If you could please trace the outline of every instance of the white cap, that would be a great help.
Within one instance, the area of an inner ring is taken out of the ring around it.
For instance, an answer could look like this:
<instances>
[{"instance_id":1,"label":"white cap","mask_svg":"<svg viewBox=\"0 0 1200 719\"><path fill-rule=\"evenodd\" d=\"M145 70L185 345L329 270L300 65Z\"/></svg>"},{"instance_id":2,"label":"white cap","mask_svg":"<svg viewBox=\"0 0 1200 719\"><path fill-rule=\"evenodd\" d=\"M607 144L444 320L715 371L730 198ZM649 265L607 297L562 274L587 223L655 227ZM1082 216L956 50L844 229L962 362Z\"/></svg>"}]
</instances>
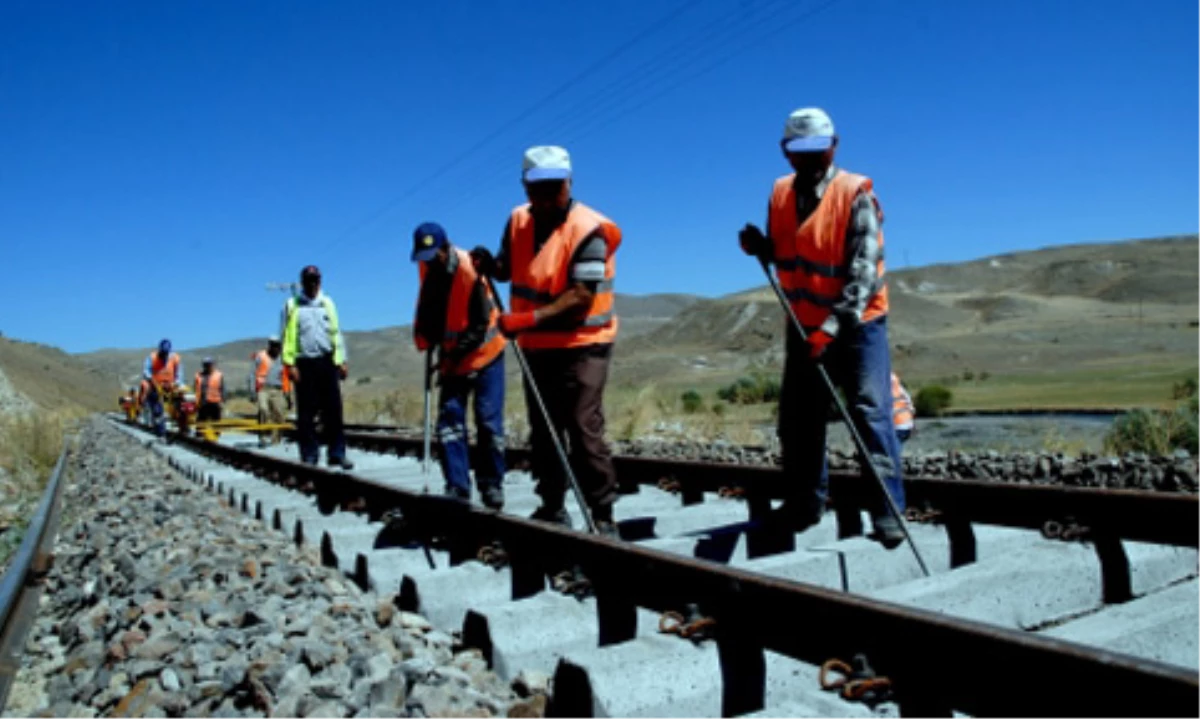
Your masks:
<instances>
[{"instance_id":1,"label":"white cap","mask_svg":"<svg viewBox=\"0 0 1200 719\"><path fill-rule=\"evenodd\" d=\"M556 146L536 146L530 148L525 152L523 162L523 179L527 182L535 182L543 180L562 180L570 178L572 173L571 168L570 156L564 148Z\"/></svg>"},{"instance_id":2,"label":"white cap","mask_svg":"<svg viewBox=\"0 0 1200 719\"><path fill-rule=\"evenodd\" d=\"M826 112L819 108L801 108L792 112L786 121L784 131L785 149L789 152L806 152L823 151L832 147L835 131L832 121Z\"/></svg>"}]
</instances>

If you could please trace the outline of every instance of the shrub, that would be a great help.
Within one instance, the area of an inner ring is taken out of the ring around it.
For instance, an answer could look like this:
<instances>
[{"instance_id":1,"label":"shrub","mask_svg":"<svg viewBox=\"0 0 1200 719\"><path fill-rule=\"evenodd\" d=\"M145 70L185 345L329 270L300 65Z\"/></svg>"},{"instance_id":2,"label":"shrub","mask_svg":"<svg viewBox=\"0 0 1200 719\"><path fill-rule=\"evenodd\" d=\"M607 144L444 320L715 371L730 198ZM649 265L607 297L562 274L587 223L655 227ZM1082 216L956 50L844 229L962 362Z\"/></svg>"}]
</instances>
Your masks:
<instances>
[{"instance_id":1,"label":"shrub","mask_svg":"<svg viewBox=\"0 0 1200 719\"><path fill-rule=\"evenodd\" d=\"M726 405L718 402L713 404L711 409L713 414L719 417L724 416L726 409Z\"/></svg>"},{"instance_id":2,"label":"shrub","mask_svg":"<svg viewBox=\"0 0 1200 719\"><path fill-rule=\"evenodd\" d=\"M985 381L990 378L990 373L986 371L981 371L978 377L979 381Z\"/></svg>"},{"instance_id":3,"label":"shrub","mask_svg":"<svg viewBox=\"0 0 1200 719\"><path fill-rule=\"evenodd\" d=\"M1197 396L1197 382L1195 378L1189 377L1178 383L1174 384L1172 393L1173 399L1180 400Z\"/></svg>"},{"instance_id":4,"label":"shrub","mask_svg":"<svg viewBox=\"0 0 1200 719\"><path fill-rule=\"evenodd\" d=\"M971 381L975 379L975 375L972 371L968 369L963 371L962 377L964 381Z\"/></svg>"},{"instance_id":5,"label":"shrub","mask_svg":"<svg viewBox=\"0 0 1200 719\"><path fill-rule=\"evenodd\" d=\"M940 416L944 410L951 406L953 399L953 394L951 390L941 385L933 384L921 388L914 399L914 408L918 417L927 417Z\"/></svg>"},{"instance_id":6,"label":"shrub","mask_svg":"<svg viewBox=\"0 0 1200 719\"><path fill-rule=\"evenodd\" d=\"M718 390L717 395L719 399L732 404L754 404L768 402L777 402L781 394L781 386L778 380L762 373L754 377L741 377L733 383Z\"/></svg>"},{"instance_id":7,"label":"shrub","mask_svg":"<svg viewBox=\"0 0 1200 719\"><path fill-rule=\"evenodd\" d=\"M1152 454L1167 454L1176 449L1185 449L1193 455L1200 453L1197 420L1198 410L1197 399L1193 396L1190 401L1182 403L1172 410L1145 409L1139 408L1125 413L1117 418L1103 441L1108 452L1121 453L1134 451Z\"/></svg>"},{"instance_id":8,"label":"shrub","mask_svg":"<svg viewBox=\"0 0 1200 719\"><path fill-rule=\"evenodd\" d=\"M683 411L687 414L693 414L703 409L703 401L702 397L697 391L689 389L681 395L681 399Z\"/></svg>"},{"instance_id":9,"label":"shrub","mask_svg":"<svg viewBox=\"0 0 1200 719\"><path fill-rule=\"evenodd\" d=\"M368 384L373 380L370 376L363 376L356 379L356 385L360 386Z\"/></svg>"}]
</instances>

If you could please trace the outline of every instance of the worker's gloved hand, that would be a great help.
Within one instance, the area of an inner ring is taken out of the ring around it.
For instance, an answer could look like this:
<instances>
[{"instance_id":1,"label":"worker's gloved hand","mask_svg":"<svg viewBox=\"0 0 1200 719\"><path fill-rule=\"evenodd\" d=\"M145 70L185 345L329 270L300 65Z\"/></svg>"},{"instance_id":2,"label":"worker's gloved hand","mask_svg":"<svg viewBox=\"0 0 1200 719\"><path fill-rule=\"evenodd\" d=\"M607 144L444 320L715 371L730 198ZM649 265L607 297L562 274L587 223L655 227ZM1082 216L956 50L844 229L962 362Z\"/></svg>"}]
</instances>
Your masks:
<instances>
[{"instance_id":1,"label":"worker's gloved hand","mask_svg":"<svg viewBox=\"0 0 1200 719\"><path fill-rule=\"evenodd\" d=\"M293 366L288 366L290 367L286 367L290 380L294 383L300 383L300 373L297 367Z\"/></svg>"},{"instance_id":2,"label":"worker's gloved hand","mask_svg":"<svg viewBox=\"0 0 1200 719\"><path fill-rule=\"evenodd\" d=\"M770 254L770 243L768 239L758 227L748 222L738 235L739 242L742 249L745 254L756 257L765 258L769 258Z\"/></svg>"},{"instance_id":3,"label":"worker's gloved hand","mask_svg":"<svg viewBox=\"0 0 1200 719\"><path fill-rule=\"evenodd\" d=\"M339 378L343 380L347 379L348 373L348 367L346 363L342 363L342 364L338 366L338 370Z\"/></svg>"},{"instance_id":4,"label":"worker's gloved hand","mask_svg":"<svg viewBox=\"0 0 1200 719\"><path fill-rule=\"evenodd\" d=\"M475 270L483 275L494 276L496 269L496 260L490 251L486 248L482 246L476 246L470 253Z\"/></svg>"},{"instance_id":5,"label":"worker's gloved hand","mask_svg":"<svg viewBox=\"0 0 1200 719\"><path fill-rule=\"evenodd\" d=\"M809 354L812 359L820 358L824 353L828 345L832 343L834 338L827 333L821 330L816 330L808 335L808 340Z\"/></svg>"},{"instance_id":6,"label":"worker's gloved hand","mask_svg":"<svg viewBox=\"0 0 1200 719\"><path fill-rule=\"evenodd\" d=\"M504 314L500 317L499 324L502 333L507 336L511 337L520 332L534 327L536 323L536 319L535 312L531 311L525 312L513 312Z\"/></svg>"}]
</instances>

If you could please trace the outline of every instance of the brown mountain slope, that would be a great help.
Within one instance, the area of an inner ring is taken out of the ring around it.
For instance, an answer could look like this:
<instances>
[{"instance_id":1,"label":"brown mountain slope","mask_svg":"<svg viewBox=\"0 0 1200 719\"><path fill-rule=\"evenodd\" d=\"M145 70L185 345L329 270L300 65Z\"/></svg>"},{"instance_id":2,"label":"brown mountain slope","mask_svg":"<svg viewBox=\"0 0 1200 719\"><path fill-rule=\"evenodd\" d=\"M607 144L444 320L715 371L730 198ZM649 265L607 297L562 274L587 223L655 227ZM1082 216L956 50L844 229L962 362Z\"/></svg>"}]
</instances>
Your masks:
<instances>
[{"instance_id":1,"label":"brown mountain slope","mask_svg":"<svg viewBox=\"0 0 1200 719\"><path fill-rule=\"evenodd\" d=\"M39 408L53 410L76 409L99 410L115 410L121 387L116 376L56 348L40 344L0 338L0 370L7 379L10 388Z\"/></svg>"}]
</instances>

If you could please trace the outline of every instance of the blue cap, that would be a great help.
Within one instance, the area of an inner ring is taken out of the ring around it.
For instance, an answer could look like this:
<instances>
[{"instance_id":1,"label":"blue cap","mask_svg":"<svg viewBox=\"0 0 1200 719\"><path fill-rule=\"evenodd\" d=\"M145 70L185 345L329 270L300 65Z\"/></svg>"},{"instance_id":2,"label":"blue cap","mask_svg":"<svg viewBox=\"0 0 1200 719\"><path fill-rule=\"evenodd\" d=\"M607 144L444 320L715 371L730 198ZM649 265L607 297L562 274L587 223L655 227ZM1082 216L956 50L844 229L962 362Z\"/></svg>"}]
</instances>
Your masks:
<instances>
[{"instance_id":1,"label":"blue cap","mask_svg":"<svg viewBox=\"0 0 1200 719\"><path fill-rule=\"evenodd\" d=\"M411 257L413 262L427 262L433 259L440 248L448 245L448 240L444 229L437 223L428 222L422 224L414 230L413 241L413 249Z\"/></svg>"},{"instance_id":2,"label":"blue cap","mask_svg":"<svg viewBox=\"0 0 1200 719\"><path fill-rule=\"evenodd\" d=\"M169 353L173 347L171 343L168 339L164 339L159 343L158 348L160 353L165 354Z\"/></svg>"},{"instance_id":3,"label":"blue cap","mask_svg":"<svg viewBox=\"0 0 1200 719\"><path fill-rule=\"evenodd\" d=\"M213 359L210 357L204 357L202 361L203 366L204 365L209 365L213 364Z\"/></svg>"},{"instance_id":4,"label":"blue cap","mask_svg":"<svg viewBox=\"0 0 1200 719\"><path fill-rule=\"evenodd\" d=\"M788 153L822 152L832 147L836 133L831 119L825 111L819 108L802 108L793 112L786 121L784 131L784 148Z\"/></svg>"}]
</instances>

